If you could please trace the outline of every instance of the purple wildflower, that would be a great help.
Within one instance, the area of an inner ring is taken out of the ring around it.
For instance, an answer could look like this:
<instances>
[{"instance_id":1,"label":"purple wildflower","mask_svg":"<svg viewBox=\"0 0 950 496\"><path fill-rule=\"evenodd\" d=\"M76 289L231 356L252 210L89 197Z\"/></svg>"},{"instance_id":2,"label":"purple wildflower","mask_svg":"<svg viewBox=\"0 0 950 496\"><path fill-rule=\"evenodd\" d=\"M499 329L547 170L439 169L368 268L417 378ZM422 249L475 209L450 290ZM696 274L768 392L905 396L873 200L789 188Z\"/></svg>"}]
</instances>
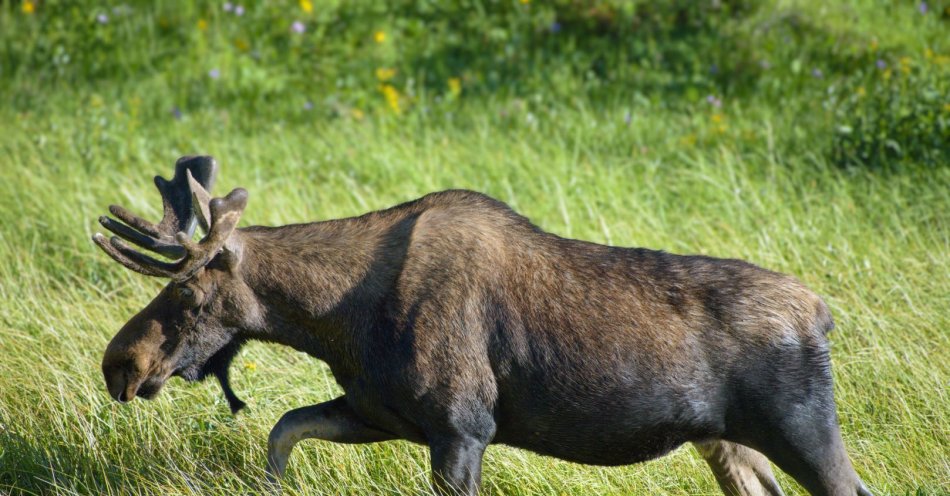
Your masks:
<instances>
[{"instance_id":1,"label":"purple wildflower","mask_svg":"<svg viewBox=\"0 0 950 496\"><path fill-rule=\"evenodd\" d=\"M820 69L816 68L812 70L812 76L818 79L824 78L823 77L823 73Z\"/></svg>"},{"instance_id":2,"label":"purple wildflower","mask_svg":"<svg viewBox=\"0 0 950 496\"><path fill-rule=\"evenodd\" d=\"M101 24L105 24L107 23L109 19L107 15L103 13L101 13L97 15L96 20Z\"/></svg>"},{"instance_id":3,"label":"purple wildflower","mask_svg":"<svg viewBox=\"0 0 950 496\"><path fill-rule=\"evenodd\" d=\"M291 26L291 30L296 33L298 34L302 34L305 32L306 28L303 22L299 21L294 21Z\"/></svg>"},{"instance_id":4,"label":"purple wildflower","mask_svg":"<svg viewBox=\"0 0 950 496\"><path fill-rule=\"evenodd\" d=\"M223 5L223 10L227 12L232 12L234 8L234 5L230 2L225 2Z\"/></svg>"},{"instance_id":5,"label":"purple wildflower","mask_svg":"<svg viewBox=\"0 0 950 496\"><path fill-rule=\"evenodd\" d=\"M209 77L213 79L219 79L221 74L219 69L215 68L211 69L208 73Z\"/></svg>"},{"instance_id":6,"label":"purple wildflower","mask_svg":"<svg viewBox=\"0 0 950 496\"><path fill-rule=\"evenodd\" d=\"M767 70L771 68L771 64L768 60L762 59L759 64L760 66L763 70Z\"/></svg>"},{"instance_id":7,"label":"purple wildflower","mask_svg":"<svg viewBox=\"0 0 950 496\"><path fill-rule=\"evenodd\" d=\"M171 114L175 120L181 120L182 118L182 113L178 107L174 106L171 110Z\"/></svg>"},{"instance_id":8,"label":"purple wildflower","mask_svg":"<svg viewBox=\"0 0 950 496\"><path fill-rule=\"evenodd\" d=\"M309 100L305 102L303 106L304 110L310 111L311 110L314 108L314 104L310 101Z\"/></svg>"},{"instance_id":9,"label":"purple wildflower","mask_svg":"<svg viewBox=\"0 0 950 496\"><path fill-rule=\"evenodd\" d=\"M706 97L706 102L714 107L719 108L723 105L721 99L711 94Z\"/></svg>"},{"instance_id":10,"label":"purple wildflower","mask_svg":"<svg viewBox=\"0 0 950 496\"><path fill-rule=\"evenodd\" d=\"M551 33L559 33L562 29L562 24L557 21L553 21L549 27Z\"/></svg>"},{"instance_id":11,"label":"purple wildflower","mask_svg":"<svg viewBox=\"0 0 950 496\"><path fill-rule=\"evenodd\" d=\"M715 75L719 73L719 69L717 65L715 64L711 64L709 68L709 72L710 74Z\"/></svg>"},{"instance_id":12,"label":"purple wildflower","mask_svg":"<svg viewBox=\"0 0 950 496\"><path fill-rule=\"evenodd\" d=\"M242 16L245 10L243 6L239 5L238 5L234 7L234 14L238 16Z\"/></svg>"},{"instance_id":13,"label":"purple wildflower","mask_svg":"<svg viewBox=\"0 0 950 496\"><path fill-rule=\"evenodd\" d=\"M887 63L882 59L878 59L876 62L876 67L881 70L882 70L886 69L887 65Z\"/></svg>"},{"instance_id":14,"label":"purple wildflower","mask_svg":"<svg viewBox=\"0 0 950 496\"><path fill-rule=\"evenodd\" d=\"M927 13L929 9L928 4L925 2L920 2L919 6L918 4L918 9L921 14L927 14Z\"/></svg>"}]
</instances>

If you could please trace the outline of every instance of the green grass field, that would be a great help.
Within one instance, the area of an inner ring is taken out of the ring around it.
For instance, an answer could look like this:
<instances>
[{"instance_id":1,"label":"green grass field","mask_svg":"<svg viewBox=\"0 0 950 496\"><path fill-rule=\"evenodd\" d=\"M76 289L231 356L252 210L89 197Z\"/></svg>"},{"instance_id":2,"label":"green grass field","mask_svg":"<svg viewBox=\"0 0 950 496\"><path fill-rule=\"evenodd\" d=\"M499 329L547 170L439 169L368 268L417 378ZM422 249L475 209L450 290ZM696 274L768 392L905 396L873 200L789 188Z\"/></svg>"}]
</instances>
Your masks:
<instances>
[{"instance_id":1,"label":"green grass field","mask_svg":"<svg viewBox=\"0 0 950 496\"><path fill-rule=\"evenodd\" d=\"M163 282L124 271L89 241L110 202L157 220L161 202L151 176L169 176L175 159L184 154L212 153L223 167L216 192L243 185L251 194L241 225L275 225L356 215L446 188L474 188L504 201L551 233L604 243L744 259L800 278L828 301L838 325L830 336L840 422L856 469L876 495L950 495L950 92L950 13L944 4L853 0L831 8L818 1L723 2L733 10L699 11L703 22L686 23L674 1L647 13L612 1L581 9L578 2L450 2L444 13L427 2L286 2L245 5L241 16L217 3L102 6L88 2L0 2L0 358L0 494L241 494L262 489L267 433L285 410L330 399L340 392L324 364L291 350L257 343L245 347L233 365L234 387L250 408L232 418L217 384L171 381L156 400L120 405L109 398L98 366L108 339L155 294ZM688 446L654 462L619 468L581 466L498 446L489 448L482 477L487 494L719 494L705 462ZM352 447L308 440L292 456L285 494L418 494L428 488L428 453L404 441ZM788 494L805 494L790 478L779 476ZM840 159L857 142L865 155Z\"/></svg>"}]
</instances>

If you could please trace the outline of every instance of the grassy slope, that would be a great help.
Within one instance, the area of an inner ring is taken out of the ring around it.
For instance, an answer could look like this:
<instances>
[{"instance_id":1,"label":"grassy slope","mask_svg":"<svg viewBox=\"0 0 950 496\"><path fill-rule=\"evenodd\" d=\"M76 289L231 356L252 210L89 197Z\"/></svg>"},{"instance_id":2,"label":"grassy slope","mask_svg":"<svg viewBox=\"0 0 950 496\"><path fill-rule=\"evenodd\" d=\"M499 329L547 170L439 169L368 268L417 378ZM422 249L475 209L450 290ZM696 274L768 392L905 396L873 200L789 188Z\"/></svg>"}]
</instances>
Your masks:
<instances>
[{"instance_id":1,"label":"grassy slope","mask_svg":"<svg viewBox=\"0 0 950 496\"><path fill-rule=\"evenodd\" d=\"M546 229L562 235L615 244L740 258L797 275L828 299L839 324L831 336L840 419L857 470L878 494L950 493L950 332L950 169L887 175L836 169L809 142L782 146L782 137L794 130L767 102L731 107L725 118L733 135L688 146L690 134L715 134L721 124L703 112L688 115L651 104L636 104L630 124L624 124L625 105L544 104L533 125L522 113L512 118L508 101L479 101L468 105L455 120L417 115L395 118L285 120L279 108L249 126L233 117L241 108L195 110L182 121L137 117L119 97L130 85L76 89L32 114L0 110L0 413L0 492L107 494L193 494L251 492L261 485L266 433L284 410L332 398L339 391L322 363L283 348L253 344L235 362L235 386L251 409L232 419L216 384L188 385L173 380L155 402L120 406L108 400L97 365L106 343L122 323L155 293L161 282L134 275L109 262L89 241L98 217L112 201L154 218L160 213L150 175L168 172L175 157L200 150L218 156L223 166L218 192L241 184L252 192L244 224L273 224L354 215L452 186L481 190L507 202ZM703 462L688 447L656 462L621 468L598 468L571 464L501 447L490 448L484 474L486 490L499 494L716 494L718 490ZM427 486L427 453L420 447L398 442L356 447L310 441L302 444L292 459L287 494L401 494L421 491ZM172 100L171 90L147 80L155 100ZM867 30L888 21L869 15ZM783 484L793 495L801 492L783 475ZM918 49L911 38L889 40Z\"/></svg>"}]
</instances>

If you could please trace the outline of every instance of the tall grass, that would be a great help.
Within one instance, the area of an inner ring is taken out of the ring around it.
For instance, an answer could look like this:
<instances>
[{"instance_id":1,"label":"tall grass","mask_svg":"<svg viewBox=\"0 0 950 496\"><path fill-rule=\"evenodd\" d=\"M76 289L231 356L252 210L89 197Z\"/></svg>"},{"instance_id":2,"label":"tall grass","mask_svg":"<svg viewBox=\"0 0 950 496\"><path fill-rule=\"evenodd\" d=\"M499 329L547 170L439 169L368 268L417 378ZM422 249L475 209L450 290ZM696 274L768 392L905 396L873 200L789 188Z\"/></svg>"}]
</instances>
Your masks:
<instances>
[{"instance_id":1,"label":"tall grass","mask_svg":"<svg viewBox=\"0 0 950 496\"><path fill-rule=\"evenodd\" d=\"M838 167L829 160L823 117L804 121L795 116L819 109L812 90L792 86L784 102L769 101L754 91L719 108L666 92L671 102L627 88L570 98L487 93L445 108L432 96L418 95L415 111L393 115L380 95L353 97L373 100L379 108L363 117L307 115L293 99L278 99L271 107L218 95L175 116L169 110L186 90L164 83L165 74L110 72L84 75L64 86L54 78L30 88L23 70L3 82L17 101L0 109L0 491L18 494L229 494L261 491L267 431L285 410L330 399L340 392L326 366L309 357L274 345L250 344L234 362L234 386L250 407L233 418L216 384L171 381L155 401L119 405L108 398L98 365L106 343L122 324L156 294L162 282L127 272L98 251L89 240L108 204L117 202L151 219L160 217L160 200L150 181L153 174L169 175L174 159L188 153L213 153L222 165L217 192L245 186L252 196L241 224L273 225L354 215L448 188L473 188L503 200L550 232L597 242L739 258L798 276L828 300L838 324L831 337L836 398L846 443L859 474L877 494L949 494L950 486L950 168L907 167L897 172ZM705 463L688 446L654 462L619 468L581 466L493 445L485 460L484 489L488 494L719 494ZM309 440L296 449L284 487L286 494L415 494L428 488L427 450L401 441L353 447ZM869 13L854 29L865 35L893 20L878 14L871 2L851 2L852 8ZM934 37L887 32L880 42L916 51ZM140 58L168 55L148 32L129 49ZM799 12L820 23L820 7L806 1ZM805 494L786 475L779 476L789 494ZM893 15L894 22L911 25L912 9ZM10 30L16 5L0 5ZM204 74L199 60L184 70ZM158 18L168 5L144 11ZM828 16L829 27L843 22L837 14Z\"/></svg>"}]
</instances>

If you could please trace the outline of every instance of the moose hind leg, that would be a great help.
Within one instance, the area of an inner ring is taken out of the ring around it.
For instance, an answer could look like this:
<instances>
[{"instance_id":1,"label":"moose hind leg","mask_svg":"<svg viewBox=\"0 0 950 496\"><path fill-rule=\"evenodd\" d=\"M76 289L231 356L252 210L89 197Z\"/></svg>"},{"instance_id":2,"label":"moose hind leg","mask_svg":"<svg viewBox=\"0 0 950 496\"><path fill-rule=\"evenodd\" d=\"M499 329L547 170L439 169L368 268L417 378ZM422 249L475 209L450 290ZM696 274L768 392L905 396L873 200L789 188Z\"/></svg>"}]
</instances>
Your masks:
<instances>
[{"instance_id":1,"label":"moose hind leg","mask_svg":"<svg viewBox=\"0 0 950 496\"><path fill-rule=\"evenodd\" d=\"M817 418L797 413L790 416L786 423L764 436L764 440L757 447L765 454L780 468L793 477L813 495L832 496L870 496L870 492L866 489L855 471L845 450L833 410L829 418Z\"/></svg>"},{"instance_id":2,"label":"moose hind leg","mask_svg":"<svg viewBox=\"0 0 950 496\"><path fill-rule=\"evenodd\" d=\"M717 481L724 494L728 496L783 496L784 494L775 479L767 458L763 455L747 447L731 442L718 440L693 443L697 450L706 461L712 470Z\"/></svg>"},{"instance_id":3,"label":"moose hind leg","mask_svg":"<svg viewBox=\"0 0 950 496\"><path fill-rule=\"evenodd\" d=\"M267 471L270 479L275 480L283 475L293 447L303 439L313 438L342 443L368 443L396 439L394 435L374 428L365 424L355 414L346 402L345 396L333 400L315 405L291 410L284 414L271 430L268 441L268 464Z\"/></svg>"},{"instance_id":4,"label":"moose hind leg","mask_svg":"<svg viewBox=\"0 0 950 496\"><path fill-rule=\"evenodd\" d=\"M747 428L734 439L761 452L780 468L798 481L811 495L834 496L866 496L870 495L855 471L845 449L837 418L830 367L826 348L785 350L757 373L768 381L768 388L759 387L759 391L770 389L769 395L758 394L754 396L757 405L744 422Z\"/></svg>"}]
</instances>

